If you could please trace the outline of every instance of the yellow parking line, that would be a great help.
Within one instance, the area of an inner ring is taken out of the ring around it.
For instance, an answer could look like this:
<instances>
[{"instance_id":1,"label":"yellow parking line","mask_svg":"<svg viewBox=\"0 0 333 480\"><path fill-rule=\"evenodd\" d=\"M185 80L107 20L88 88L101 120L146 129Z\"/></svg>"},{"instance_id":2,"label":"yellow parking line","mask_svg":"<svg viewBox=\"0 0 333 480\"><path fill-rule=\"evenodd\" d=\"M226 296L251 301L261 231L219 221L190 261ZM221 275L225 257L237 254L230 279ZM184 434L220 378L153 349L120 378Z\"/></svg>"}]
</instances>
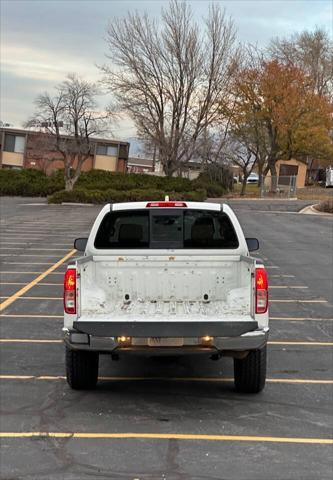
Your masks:
<instances>
[{"instance_id":1,"label":"yellow parking line","mask_svg":"<svg viewBox=\"0 0 333 480\"><path fill-rule=\"evenodd\" d=\"M259 436L251 435L220 435L198 434L161 433L142 433L126 432L110 433L106 432L102 433L82 432L40 432L34 431L32 432L0 432L0 438L60 438L83 439L130 439L163 440L168 440L172 439L176 440L193 441L218 441L241 442L256 442L283 443L306 444L310 444L333 445L333 439L328 438L290 437Z\"/></svg>"},{"instance_id":2,"label":"yellow parking line","mask_svg":"<svg viewBox=\"0 0 333 480\"><path fill-rule=\"evenodd\" d=\"M0 305L0 311L4 309L13 303L17 298L21 296L29 290L34 286L41 280L51 273L76 253L76 249L73 249L57 262L43 273L39 275L39 276L6 300Z\"/></svg>"},{"instance_id":3,"label":"yellow parking line","mask_svg":"<svg viewBox=\"0 0 333 480\"><path fill-rule=\"evenodd\" d=\"M209 377L152 377L136 376L132 377L128 376L101 376L98 380L105 381L113 381L124 382L139 381L150 382L154 381L171 382L184 382L207 383L229 383L234 381L234 378ZM317 379L306 379L284 378L266 378L266 383L302 384L333 385L333 380ZM0 375L0 380L38 380L45 381L64 380L66 376L43 375L39 376L31 375Z\"/></svg>"},{"instance_id":4,"label":"yellow parking line","mask_svg":"<svg viewBox=\"0 0 333 480\"><path fill-rule=\"evenodd\" d=\"M311 342L303 341L269 341L268 344L271 345L278 345L305 346L333 346L333 342L319 342L315 341Z\"/></svg>"},{"instance_id":5,"label":"yellow parking line","mask_svg":"<svg viewBox=\"0 0 333 480\"><path fill-rule=\"evenodd\" d=\"M320 318L302 317L270 317L270 321L274 320L283 321L333 321L333 318Z\"/></svg>"}]
</instances>

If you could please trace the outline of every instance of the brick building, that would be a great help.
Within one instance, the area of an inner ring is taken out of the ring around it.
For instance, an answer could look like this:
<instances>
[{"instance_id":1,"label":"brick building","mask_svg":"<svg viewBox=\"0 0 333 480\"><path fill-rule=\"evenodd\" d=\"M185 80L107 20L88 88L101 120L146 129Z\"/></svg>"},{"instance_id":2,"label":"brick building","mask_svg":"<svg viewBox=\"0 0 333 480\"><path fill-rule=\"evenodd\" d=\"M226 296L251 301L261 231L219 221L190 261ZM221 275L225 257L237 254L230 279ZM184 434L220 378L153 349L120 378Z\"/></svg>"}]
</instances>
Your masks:
<instances>
[{"instance_id":1,"label":"brick building","mask_svg":"<svg viewBox=\"0 0 333 480\"><path fill-rule=\"evenodd\" d=\"M17 169L30 168L42 170L48 174L55 170L60 169L64 167L61 154L53 148L48 140L48 135L40 132L10 128L0 128L0 168L13 168ZM84 162L82 169L84 171L96 169L111 171L126 172L128 159L129 143L121 141L115 140L96 138L91 138L93 154Z\"/></svg>"}]
</instances>

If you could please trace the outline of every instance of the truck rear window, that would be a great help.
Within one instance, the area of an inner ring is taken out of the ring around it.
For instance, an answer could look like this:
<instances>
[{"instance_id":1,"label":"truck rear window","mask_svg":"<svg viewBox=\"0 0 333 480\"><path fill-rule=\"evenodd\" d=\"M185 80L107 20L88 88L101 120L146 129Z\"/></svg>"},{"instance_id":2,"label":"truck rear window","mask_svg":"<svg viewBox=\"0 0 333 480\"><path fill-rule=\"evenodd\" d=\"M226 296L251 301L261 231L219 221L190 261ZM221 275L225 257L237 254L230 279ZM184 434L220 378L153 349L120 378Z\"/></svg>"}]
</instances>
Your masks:
<instances>
[{"instance_id":1,"label":"truck rear window","mask_svg":"<svg viewBox=\"0 0 333 480\"><path fill-rule=\"evenodd\" d=\"M204 210L180 209L147 209L143 210L123 211L110 212L106 214L100 226L95 239L95 249L129 249L158 248L163 249L167 248L178 249L236 249L239 245L236 233L227 214L220 212Z\"/></svg>"}]
</instances>

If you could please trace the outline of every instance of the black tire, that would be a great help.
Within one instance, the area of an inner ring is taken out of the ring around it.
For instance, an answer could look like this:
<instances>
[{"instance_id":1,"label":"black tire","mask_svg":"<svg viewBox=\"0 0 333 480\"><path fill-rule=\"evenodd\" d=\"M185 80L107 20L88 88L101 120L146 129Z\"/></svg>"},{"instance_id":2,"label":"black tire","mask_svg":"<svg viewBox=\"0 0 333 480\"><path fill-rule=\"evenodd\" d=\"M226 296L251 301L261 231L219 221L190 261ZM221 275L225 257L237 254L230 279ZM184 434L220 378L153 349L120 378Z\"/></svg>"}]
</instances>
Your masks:
<instances>
[{"instance_id":1,"label":"black tire","mask_svg":"<svg viewBox=\"0 0 333 480\"><path fill-rule=\"evenodd\" d=\"M86 351L74 350L66 347L66 371L67 381L71 388L79 390L82 389L92 389L96 386L98 378L98 373L99 353Z\"/></svg>"},{"instance_id":2,"label":"black tire","mask_svg":"<svg viewBox=\"0 0 333 480\"><path fill-rule=\"evenodd\" d=\"M243 359L234 359L234 377L235 387L238 392L247 393L258 393L264 389L266 377L267 350L266 346L261 349L250 351L248 355Z\"/></svg>"}]
</instances>

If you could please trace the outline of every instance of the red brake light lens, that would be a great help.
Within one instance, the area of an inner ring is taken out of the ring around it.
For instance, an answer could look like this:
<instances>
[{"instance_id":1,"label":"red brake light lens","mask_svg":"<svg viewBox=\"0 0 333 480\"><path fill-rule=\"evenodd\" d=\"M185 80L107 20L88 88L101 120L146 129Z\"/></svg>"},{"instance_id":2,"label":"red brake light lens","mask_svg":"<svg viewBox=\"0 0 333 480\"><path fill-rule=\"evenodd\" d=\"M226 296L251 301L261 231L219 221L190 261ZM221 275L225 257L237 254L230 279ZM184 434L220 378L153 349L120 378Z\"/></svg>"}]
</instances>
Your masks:
<instances>
[{"instance_id":1,"label":"red brake light lens","mask_svg":"<svg viewBox=\"0 0 333 480\"><path fill-rule=\"evenodd\" d=\"M268 282L267 273L264 268L261 267L256 269L255 281L256 285L256 313L259 314L266 313L268 308Z\"/></svg>"},{"instance_id":2,"label":"red brake light lens","mask_svg":"<svg viewBox=\"0 0 333 480\"><path fill-rule=\"evenodd\" d=\"M175 207L187 207L187 205L185 202L175 201L163 201L159 202L148 202L145 208L158 207L172 208Z\"/></svg>"},{"instance_id":3,"label":"red brake light lens","mask_svg":"<svg viewBox=\"0 0 333 480\"><path fill-rule=\"evenodd\" d=\"M76 314L76 269L68 269L65 274L64 281L64 309L66 313L71 314Z\"/></svg>"}]
</instances>

